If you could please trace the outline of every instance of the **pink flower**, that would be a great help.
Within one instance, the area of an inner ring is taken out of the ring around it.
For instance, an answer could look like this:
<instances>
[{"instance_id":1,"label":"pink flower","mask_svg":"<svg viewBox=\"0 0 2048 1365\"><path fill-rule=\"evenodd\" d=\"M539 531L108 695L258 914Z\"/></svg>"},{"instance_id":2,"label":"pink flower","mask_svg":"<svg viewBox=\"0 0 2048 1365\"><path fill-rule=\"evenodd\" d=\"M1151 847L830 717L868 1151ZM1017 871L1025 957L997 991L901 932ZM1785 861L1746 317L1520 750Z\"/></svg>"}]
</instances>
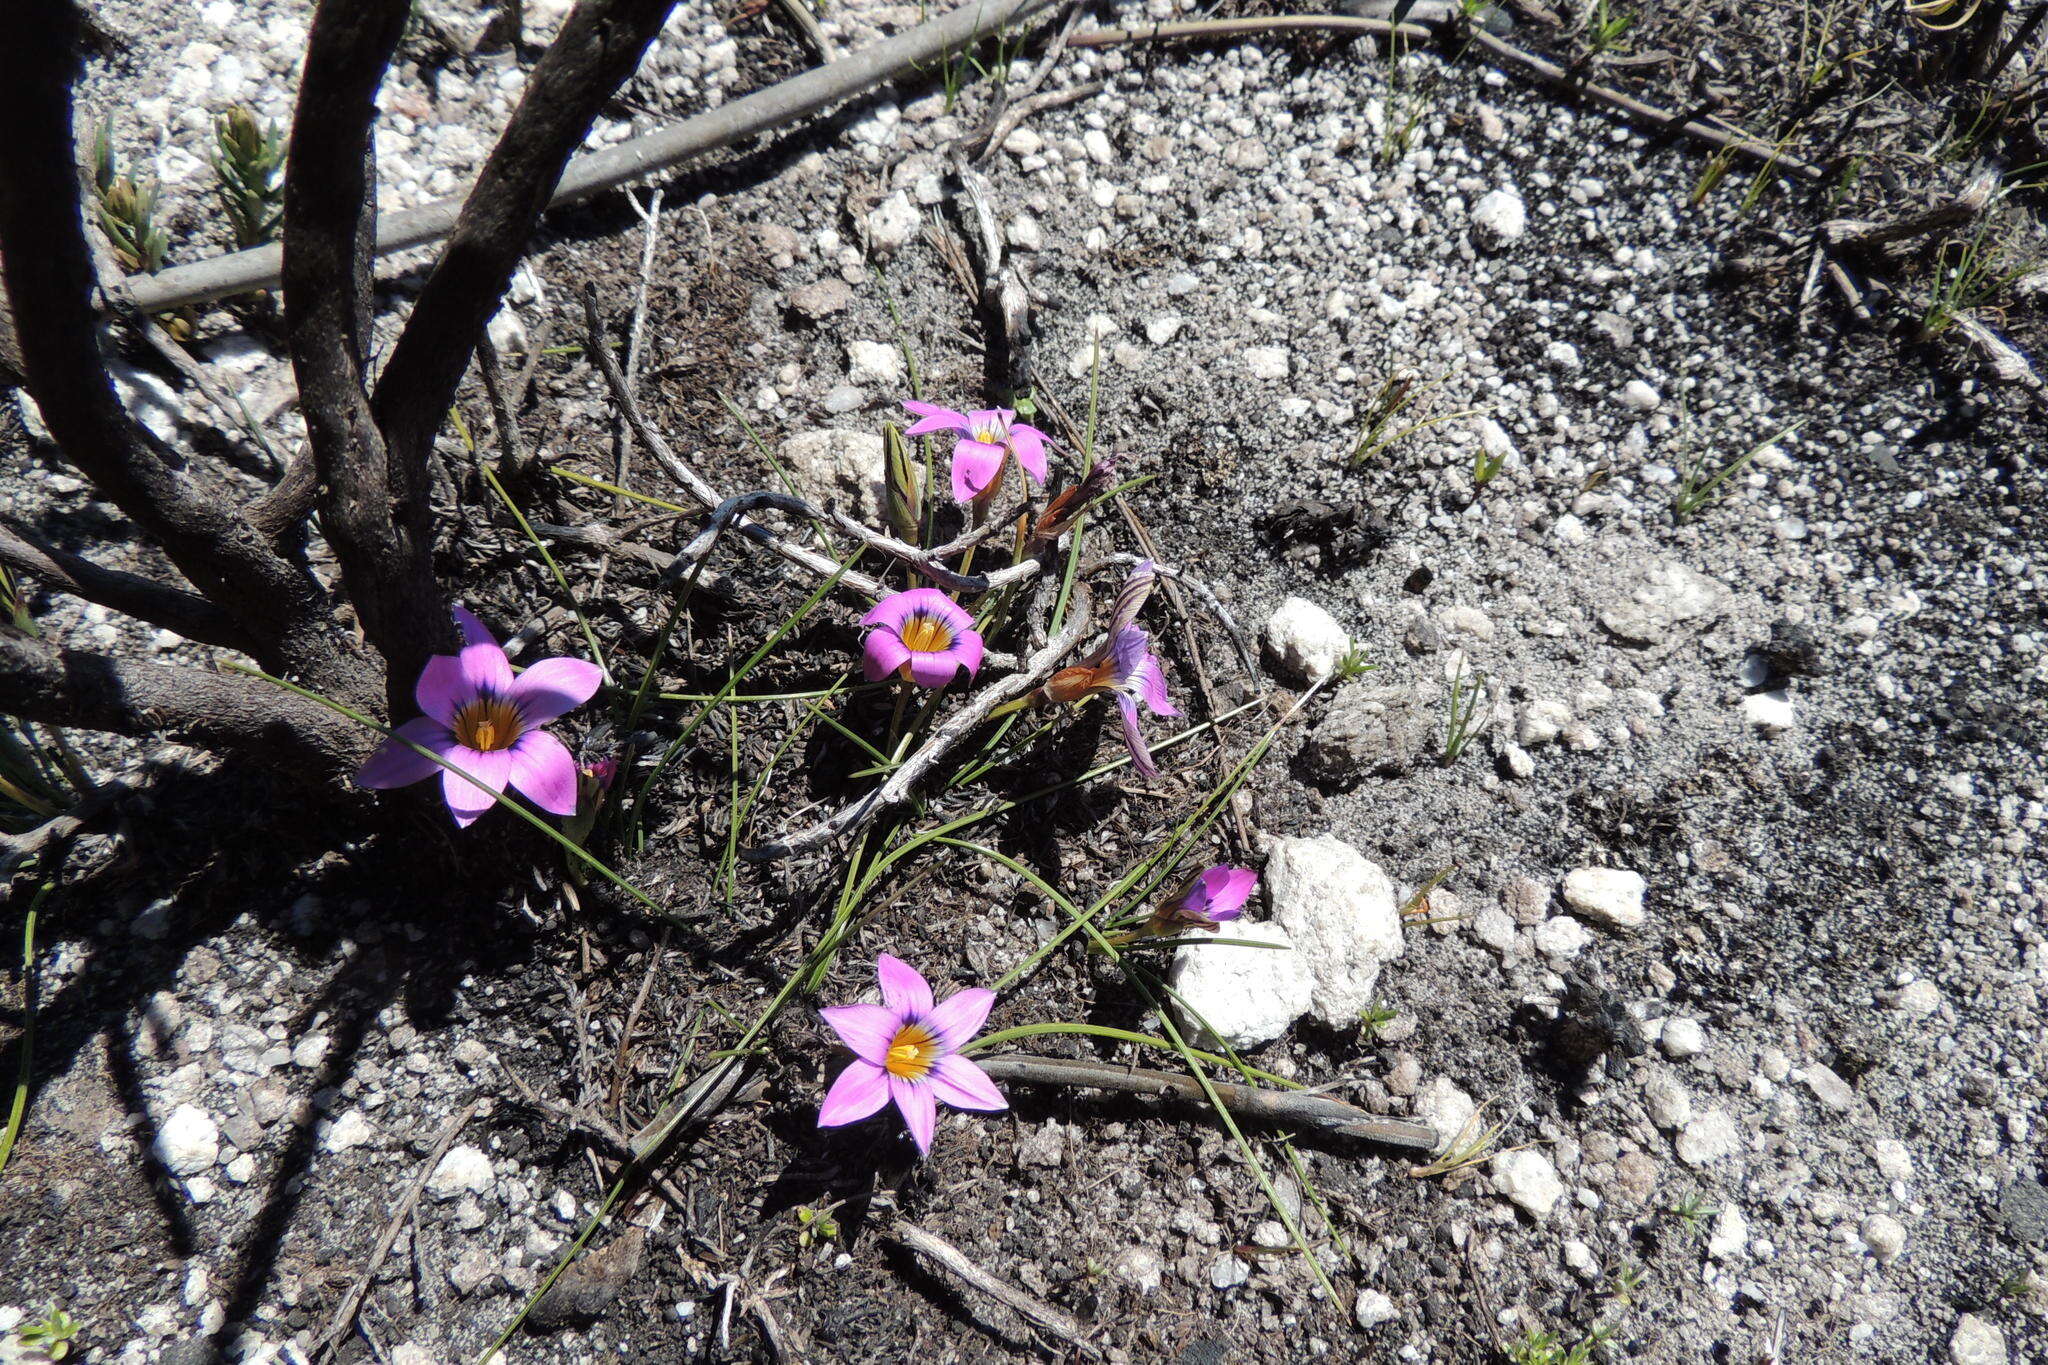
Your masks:
<instances>
[{"instance_id":1,"label":"pink flower","mask_svg":"<svg viewBox=\"0 0 2048 1365\"><path fill-rule=\"evenodd\" d=\"M1156 933L1168 933L1186 929L1214 932L1220 924L1237 918L1257 883L1257 874L1249 869L1217 865L1197 873L1176 889L1175 893L1156 907L1149 927Z\"/></svg>"},{"instance_id":2,"label":"pink flower","mask_svg":"<svg viewBox=\"0 0 2048 1365\"><path fill-rule=\"evenodd\" d=\"M564 817L576 813L579 768L567 748L543 726L591 698L603 681L602 671L590 662L564 657L543 659L516 676L505 654L486 628L459 604L453 609L466 643L459 655L430 658L416 685L415 698L424 715L405 723L366 761L356 776L360 785L377 790L404 786L440 773L444 798L458 827L467 827L493 806L494 796L510 785L543 810ZM441 767L403 741L421 745L461 770L460 774Z\"/></svg>"},{"instance_id":3,"label":"pink flower","mask_svg":"<svg viewBox=\"0 0 2048 1365\"><path fill-rule=\"evenodd\" d=\"M893 955L881 954L875 962L884 1004L858 1004L822 1009L821 1016L856 1057L832 1084L820 1108L819 1127L843 1126L865 1119L893 1100L921 1154L929 1151L936 1123L936 1105L939 1100L956 1109L991 1112L1007 1109L1007 1102L985 1073L957 1052L981 1029L995 998L992 991L977 988L957 992L935 1006L930 984L913 968Z\"/></svg>"},{"instance_id":4,"label":"pink flower","mask_svg":"<svg viewBox=\"0 0 2048 1365\"><path fill-rule=\"evenodd\" d=\"M871 683L896 672L920 686L937 689L952 681L963 668L970 679L978 670L985 652L982 637L974 628L972 615L941 591L933 588L916 588L890 595L868 611L861 624L874 627L864 643L864 674Z\"/></svg>"},{"instance_id":5,"label":"pink flower","mask_svg":"<svg viewBox=\"0 0 2048 1365\"><path fill-rule=\"evenodd\" d=\"M908 438L948 431L960 432L961 438L954 446L951 472L953 495L957 502L968 503L993 495L1006 462L1012 455L1033 481L1043 486L1047 476L1044 433L1032 426L1014 421L1015 413L1010 409L978 410L966 414L916 400L904 400L903 407L918 419L904 432Z\"/></svg>"},{"instance_id":6,"label":"pink flower","mask_svg":"<svg viewBox=\"0 0 2048 1365\"><path fill-rule=\"evenodd\" d=\"M1053 702L1077 702L1097 693L1112 694L1119 710L1124 739L1135 769L1148 778L1158 773L1140 728L1140 703L1154 715L1179 716L1167 695L1162 667L1151 650L1148 632L1133 623L1150 592L1157 574L1151 561L1140 561L1120 592L1112 611L1105 645L1089 661L1057 671L1039 692Z\"/></svg>"}]
</instances>

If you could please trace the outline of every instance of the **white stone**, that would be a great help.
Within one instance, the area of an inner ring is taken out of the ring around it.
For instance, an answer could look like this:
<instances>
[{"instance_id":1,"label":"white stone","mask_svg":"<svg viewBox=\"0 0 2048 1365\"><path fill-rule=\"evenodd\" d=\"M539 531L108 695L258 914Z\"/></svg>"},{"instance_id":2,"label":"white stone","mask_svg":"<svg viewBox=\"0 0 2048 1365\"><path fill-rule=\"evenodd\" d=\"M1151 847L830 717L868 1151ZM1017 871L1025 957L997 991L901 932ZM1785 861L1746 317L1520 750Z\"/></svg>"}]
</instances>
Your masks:
<instances>
[{"instance_id":1,"label":"white stone","mask_svg":"<svg viewBox=\"0 0 2048 1365\"><path fill-rule=\"evenodd\" d=\"M1005 229L1005 237L1010 245L1022 250L1037 251L1043 248L1043 232L1037 220L1028 214L1020 213L1010 219Z\"/></svg>"},{"instance_id":2,"label":"white stone","mask_svg":"<svg viewBox=\"0 0 2048 1365\"><path fill-rule=\"evenodd\" d=\"M1247 370L1254 379L1269 381L1285 380L1290 372L1291 359L1289 351L1285 347L1257 346L1244 348L1242 354Z\"/></svg>"},{"instance_id":3,"label":"white stone","mask_svg":"<svg viewBox=\"0 0 2048 1365\"><path fill-rule=\"evenodd\" d=\"M2006 1341L2003 1331L1988 1320L1973 1314L1964 1314L1959 1319L1949 1344L1949 1355L1952 1365L2006 1365L2009 1359Z\"/></svg>"},{"instance_id":4,"label":"white stone","mask_svg":"<svg viewBox=\"0 0 2048 1365\"><path fill-rule=\"evenodd\" d=\"M1512 950L1516 937L1516 928L1508 914L1497 905L1488 905L1477 912L1470 924L1474 937L1494 952L1505 955Z\"/></svg>"},{"instance_id":5,"label":"white stone","mask_svg":"<svg viewBox=\"0 0 2048 1365\"><path fill-rule=\"evenodd\" d=\"M1230 937L1275 947L1192 944L1177 949L1169 979L1184 1004L1179 1009L1188 1024L1200 1030L1201 1046L1212 1047L1219 1041L1236 1048L1254 1047L1279 1037L1313 1005L1314 979L1286 931L1277 925L1240 920L1232 923Z\"/></svg>"},{"instance_id":6,"label":"white stone","mask_svg":"<svg viewBox=\"0 0 2048 1365\"><path fill-rule=\"evenodd\" d=\"M1653 411L1661 404L1661 397L1657 390L1643 380L1636 379L1628 382L1618 394L1619 401L1625 406L1638 411L1647 412Z\"/></svg>"},{"instance_id":7,"label":"white stone","mask_svg":"<svg viewBox=\"0 0 2048 1365\"><path fill-rule=\"evenodd\" d=\"M1860 1230L1862 1238L1874 1258L1881 1264L1887 1264L1896 1259L1904 1250L1907 1235L1904 1225L1897 1219L1887 1214L1877 1213L1864 1220Z\"/></svg>"},{"instance_id":8,"label":"white stone","mask_svg":"<svg viewBox=\"0 0 2048 1365\"><path fill-rule=\"evenodd\" d=\"M528 352L530 340L523 321L516 310L508 304L500 308L486 324L486 334L491 344L501 356L523 356Z\"/></svg>"},{"instance_id":9,"label":"white stone","mask_svg":"<svg viewBox=\"0 0 2048 1365\"><path fill-rule=\"evenodd\" d=\"M1020 158L1035 155L1044 149L1044 141L1041 135L1027 127L1019 127L1006 136L1002 144L1004 150Z\"/></svg>"},{"instance_id":10,"label":"white stone","mask_svg":"<svg viewBox=\"0 0 2048 1365\"><path fill-rule=\"evenodd\" d=\"M1796 710L1788 691L1780 689L1748 694L1742 701L1742 710L1745 721L1753 729L1765 736L1782 735L1796 725Z\"/></svg>"},{"instance_id":11,"label":"white stone","mask_svg":"<svg viewBox=\"0 0 2048 1365\"><path fill-rule=\"evenodd\" d=\"M1641 926L1648 919L1643 903L1647 883L1639 873L1625 869L1589 867L1575 869L1566 875L1563 885L1563 896L1568 906L1583 917L1610 928L1633 929Z\"/></svg>"},{"instance_id":12,"label":"white stone","mask_svg":"<svg viewBox=\"0 0 2048 1365\"><path fill-rule=\"evenodd\" d=\"M1382 964L1401 956L1405 946L1394 887L1383 870L1345 842L1328 836L1313 839L1274 838L1263 878L1276 923L1285 930L1313 980L1312 1007L1319 1021L1336 1028L1354 1024L1372 1000Z\"/></svg>"},{"instance_id":13,"label":"white stone","mask_svg":"<svg viewBox=\"0 0 2048 1365\"><path fill-rule=\"evenodd\" d=\"M1148 341L1155 345L1167 345L1182 331L1185 321L1180 315L1166 314L1151 318L1145 325L1144 330Z\"/></svg>"},{"instance_id":14,"label":"white stone","mask_svg":"<svg viewBox=\"0 0 2048 1365\"><path fill-rule=\"evenodd\" d=\"M1939 1011L1942 1001L1941 991L1933 982L1923 978L1912 982L1901 988L1894 1000L1894 1008L1917 1018L1928 1018Z\"/></svg>"},{"instance_id":15,"label":"white stone","mask_svg":"<svg viewBox=\"0 0 2048 1365\"><path fill-rule=\"evenodd\" d=\"M436 1165L427 1182L427 1190L435 1199L446 1201L467 1194L481 1194L490 1190L495 1182L490 1158L476 1146L464 1144L450 1148Z\"/></svg>"},{"instance_id":16,"label":"white stone","mask_svg":"<svg viewBox=\"0 0 2048 1365\"><path fill-rule=\"evenodd\" d=\"M1698 1054L1704 1050L1706 1045L1703 1027L1693 1019L1675 1018L1667 1021L1660 1037L1660 1045L1667 1056L1675 1060L1681 1060Z\"/></svg>"},{"instance_id":17,"label":"white stone","mask_svg":"<svg viewBox=\"0 0 2048 1365\"><path fill-rule=\"evenodd\" d=\"M1520 239L1525 234L1527 222L1526 208L1520 195L1509 187L1489 191L1474 204L1471 211L1471 222L1475 237L1480 245L1495 249L1508 245Z\"/></svg>"},{"instance_id":18,"label":"white stone","mask_svg":"<svg viewBox=\"0 0 2048 1365\"><path fill-rule=\"evenodd\" d=\"M1432 1154L1439 1154L1461 1139L1469 1141L1474 1135L1477 1106L1472 1097L1458 1087L1446 1076L1439 1075L1424 1086L1414 1100L1415 1114L1433 1128L1437 1136L1437 1143Z\"/></svg>"},{"instance_id":19,"label":"white stone","mask_svg":"<svg viewBox=\"0 0 2048 1365\"><path fill-rule=\"evenodd\" d=\"M1383 1292L1369 1289L1360 1291L1354 1305L1354 1316L1359 1328L1368 1330L1393 1320L1398 1316L1398 1310L1393 1300Z\"/></svg>"},{"instance_id":20,"label":"white stone","mask_svg":"<svg viewBox=\"0 0 2048 1365\"><path fill-rule=\"evenodd\" d=\"M855 340L848 343L848 380L854 384L872 384L886 387L901 384L905 374L903 353L897 345L869 340Z\"/></svg>"},{"instance_id":21,"label":"white stone","mask_svg":"<svg viewBox=\"0 0 2048 1365\"><path fill-rule=\"evenodd\" d=\"M1524 746L1539 746L1556 739L1566 725L1571 724L1574 718L1570 707L1564 702L1546 698L1535 698L1526 705L1518 723L1517 741Z\"/></svg>"},{"instance_id":22,"label":"white stone","mask_svg":"<svg viewBox=\"0 0 2048 1365\"><path fill-rule=\"evenodd\" d=\"M1736 1154L1742 1149L1741 1133L1735 1121L1725 1110L1711 1109L1695 1117L1681 1131L1675 1143L1677 1154L1686 1164L1697 1167L1708 1165Z\"/></svg>"},{"instance_id":23,"label":"white stone","mask_svg":"<svg viewBox=\"0 0 2048 1365\"><path fill-rule=\"evenodd\" d=\"M1274 610L1265 627L1266 643L1286 674L1299 681L1312 683L1328 679L1351 649L1351 638L1326 610L1305 598L1289 596Z\"/></svg>"},{"instance_id":24,"label":"white stone","mask_svg":"<svg viewBox=\"0 0 2048 1365\"><path fill-rule=\"evenodd\" d=\"M1659 1128L1670 1130L1683 1129L1691 1120L1693 1112L1690 1093L1685 1086L1673 1077L1660 1073L1652 1076L1644 1088L1645 1107L1651 1119Z\"/></svg>"},{"instance_id":25,"label":"white stone","mask_svg":"<svg viewBox=\"0 0 2048 1365\"><path fill-rule=\"evenodd\" d=\"M1902 1181L1911 1179L1914 1173L1913 1161L1909 1149L1897 1139L1883 1138L1871 1143L1870 1154L1874 1164L1882 1175L1889 1181Z\"/></svg>"},{"instance_id":26,"label":"white stone","mask_svg":"<svg viewBox=\"0 0 2048 1365\"><path fill-rule=\"evenodd\" d=\"M331 1153L345 1152L365 1145L374 1139L375 1133L360 1109L350 1109L325 1127L321 1140L322 1149Z\"/></svg>"},{"instance_id":27,"label":"white stone","mask_svg":"<svg viewBox=\"0 0 2048 1365\"><path fill-rule=\"evenodd\" d=\"M1719 1261L1727 1261L1740 1254L1748 1244L1748 1227L1745 1216L1732 1203L1720 1209L1707 1242L1706 1250L1709 1257Z\"/></svg>"},{"instance_id":28,"label":"white stone","mask_svg":"<svg viewBox=\"0 0 2048 1365\"><path fill-rule=\"evenodd\" d=\"M902 111L893 103L884 102L878 104L850 126L847 131L851 140L864 145L880 147L895 142Z\"/></svg>"},{"instance_id":29,"label":"white stone","mask_svg":"<svg viewBox=\"0 0 2048 1365\"><path fill-rule=\"evenodd\" d=\"M156 1156L173 1175L192 1176L210 1168L219 1159L219 1128L205 1111L191 1104L180 1104L159 1129L152 1149Z\"/></svg>"},{"instance_id":30,"label":"white stone","mask_svg":"<svg viewBox=\"0 0 2048 1365\"><path fill-rule=\"evenodd\" d=\"M886 449L883 437L870 432L831 428L801 433L782 442L777 456L801 494L815 501L840 504L843 510L871 525L880 519L886 475Z\"/></svg>"},{"instance_id":31,"label":"white stone","mask_svg":"<svg viewBox=\"0 0 2048 1365\"><path fill-rule=\"evenodd\" d=\"M1546 1220L1564 1193L1564 1186L1550 1158L1538 1149L1526 1148L1498 1153L1490 1161L1490 1173L1496 1188L1500 1193L1540 1222Z\"/></svg>"},{"instance_id":32,"label":"white stone","mask_svg":"<svg viewBox=\"0 0 2048 1365\"><path fill-rule=\"evenodd\" d=\"M1536 949L1546 957L1566 961L1574 959L1591 943L1591 934L1581 922L1568 916L1557 916L1549 919L1535 929L1533 939Z\"/></svg>"},{"instance_id":33,"label":"white stone","mask_svg":"<svg viewBox=\"0 0 2048 1365\"><path fill-rule=\"evenodd\" d=\"M1111 1267L1119 1277L1143 1294L1149 1294L1159 1289L1163 1280L1163 1260L1155 1250L1143 1247L1130 1247L1120 1254Z\"/></svg>"},{"instance_id":34,"label":"white stone","mask_svg":"<svg viewBox=\"0 0 2048 1365\"><path fill-rule=\"evenodd\" d=\"M1855 1091L1836 1073L1823 1065L1813 1064L1799 1072L1798 1077L1824 1106L1839 1113L1851 1109L1855 1102Z\"/></svg>"},{"instance_id":35,"label":"white stone","mask_svg":"<svg viewBox=\"0 0 2048 1365\"><path fill-rule=\"evenodd\" d=\"M1089 159L1099 165L1108 165L1113 163L1116 158L1114 149L1106 133L1099 129L1090 129L1083 133L1082 141L1083 147Z\"/></svg>"},{"instance_id":36,"label":"white stone","mask_svg":"<svg viewBox=\"0 0 2048 1365\"><path fill-rule=\"evenodd\" d=\"M130 413L161 440L175 441L184 415L184 405L176 390L160 376L116 359L109 359L107 370L120 400Z\"/></svg>"},{"instance_id":37,"label":"white stone","mask_svg":"<svg viewBox=\"0 0 2048 1365\"><path fill-rule=\"evenodd\" d=\"M888 196L866 218L867 239L871 249L882 252L894 251L908 242L917 231L920 221L917 211L906 194L899 191Z\"/></svg>"}]
</instances>

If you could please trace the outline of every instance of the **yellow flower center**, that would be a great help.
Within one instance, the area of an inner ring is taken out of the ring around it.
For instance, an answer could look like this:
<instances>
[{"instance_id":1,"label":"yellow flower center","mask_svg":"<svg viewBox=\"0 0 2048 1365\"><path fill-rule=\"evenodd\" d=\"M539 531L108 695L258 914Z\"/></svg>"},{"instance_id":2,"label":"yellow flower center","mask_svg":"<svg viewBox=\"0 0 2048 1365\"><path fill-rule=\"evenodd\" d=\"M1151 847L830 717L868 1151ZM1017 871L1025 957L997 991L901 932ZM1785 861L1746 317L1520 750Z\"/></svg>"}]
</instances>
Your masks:
<instances>
[{"instance_id":1,"label":"yellow flower center","mask_svg":"<svg viewBox=\"0 0 2048 1365\"><path fill-rule=\"evenodd\" d=\"M509 749L520 737L524 729L518 707L508 700L487 695L478 698L460 709L455 718L453 729L458 742L481 753Z\"/></svg>"},{"instance_id":2,"label":"yellow flower center","mask_svg":"<svg viewBox=\"0 0 2048 1365\"><path fill-rule=\"evenodd\" d=\"M1006 443L1008 433L1005 427L994 423L989 423L971 430L972 439L985 444L1002 446Z\"/></svg>"},{"instance_id":3,"label":"yellow flower center","mask_svg":"<svg viewBox=\"0 0 2048 1365\"><path fill-rule=\"evenodd\" d=\"M954 642L952 626L936 616L919 613L911 615L899 632L900 642L913 653L939 653L951 648Z\"/></svg>"},{"instance_id":4,"label":"yellow flower center","mask_svg":"<svg viewBox=\"0 0 2048 1365\"><path fill-rule=\"evenodd\" d=\"M938 1041L923 1024L911 1023L900 1028L886 1054L885 1069L890 1075L909 1080L923 1080L939 1057Z\"/></svg>"}]
</instances>

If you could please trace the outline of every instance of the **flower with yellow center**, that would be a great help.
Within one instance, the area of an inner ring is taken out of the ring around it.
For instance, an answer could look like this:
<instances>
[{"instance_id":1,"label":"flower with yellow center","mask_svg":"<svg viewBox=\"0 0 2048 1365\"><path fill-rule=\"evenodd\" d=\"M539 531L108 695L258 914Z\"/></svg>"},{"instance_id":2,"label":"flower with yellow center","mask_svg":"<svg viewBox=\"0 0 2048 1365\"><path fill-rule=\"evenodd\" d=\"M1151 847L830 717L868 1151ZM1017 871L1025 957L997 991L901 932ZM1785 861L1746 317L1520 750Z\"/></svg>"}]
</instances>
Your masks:
<instances>
[{"instance_id":1,"label":"flower with yellow center","mask_svg":"<svg viewBox=\"0 0 2048 1365\"><path fill-rule=\"evenodd\" d=\"M878 681L895 673L920 686L936 689L955 679L963 669L970 678L978 671L983 655L983 642L968 612L944 593L932 588L920 588L892 594L866 613L861 624L872 628L864 644L864 673L869 681Z\"/></svg>"},{"instance_id":2,"label":"flower with yellow center","mask_svg":"<svg viewBox=\"0 0 2048 1365\"><path fill-rule=\"evenodd\" d=\"M466 642L460 654L431 657L416 685L415 698L424 714L403 724L367 761L357 775L358 783L374 789L396 788L439 774L443 795L458 826L468 826L490 808L509 785L541 809L560 816L575 816L578 802L577 764L567 748L544 727L594 694L604 678L597 666L574 658L542 659L516 676L504 652L477 618L458 605L453 611Z\"/></svg>"},{"instance_id":3,"label":"flower with yellow center","mask_svg":"<svg viewBox=\"0 0 2048 1365\"><path fill-rule=\"evenodd\" d=\"M965 989L935 1004L929 983L905 962L883 953L875 963L884 1003L830 1007L820 1013L855 1057L830 1088L820 1108L819 1126L836 1127L866 1119L893 1100L921 1153L929 1150L935 1128L937 1103L964 1110L997 1111L1008 1105L984 1072L958 1052L982 1026L995 998L987 989Z\"/></svg>"}]
</instances>

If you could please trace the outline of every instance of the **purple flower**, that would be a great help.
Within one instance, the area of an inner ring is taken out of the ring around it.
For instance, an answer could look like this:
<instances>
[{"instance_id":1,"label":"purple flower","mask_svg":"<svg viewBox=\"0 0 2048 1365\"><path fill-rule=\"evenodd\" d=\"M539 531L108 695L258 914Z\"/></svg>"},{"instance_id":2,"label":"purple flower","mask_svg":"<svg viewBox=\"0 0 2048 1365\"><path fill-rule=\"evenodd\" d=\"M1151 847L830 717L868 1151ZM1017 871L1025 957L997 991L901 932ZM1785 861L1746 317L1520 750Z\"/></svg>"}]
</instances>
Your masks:
<instances>
[{"instance_id":1,"label":"purple flower","mask_svg":"<svg viewBox=\"0 0 2048 1365\"><path fill-rule=\"evenodd\" d=\"M960 432L961 438L954 446L951 472L953 495L957 502L968 503L993 495L1007 460L1013 456L1033 481L1043 486L1047 476L1044 433L1033 426L1014 421L1015 412L1008 409L978 410L965 414L917 400L904 400L903 407L918 419L904 432L908 438L948 431Z\"/></svg>"},{"instance_id":2,"label":"purple flower","mask_svg":"<svg viewBox=\"0 0 2048 1365\"><path fill-rule=\"evenodd\" d=\"M979 988L960 991L935 1005L930 985L915 969L892 955L880 954L875 962L884 1004L858 1004L822 1009L821 1016L856 1057L832 1084L820 1108L819 1127L838 1127L865 1119L893 1100L921 1154L929 1152L936 1121L936 1102L958 1109L991 1112L1008 1108L1006 1100L983 1071L957 1052L980 1030L994 1001L994 992Z\"/></svg>"},{"instance_id":3,"label":"purple flower","mask_svg":"<svg viewBox=\"0 0 2048 1365\"><path fill-rule=\"evenodd\" d=\"M1237 918L1257 883L1257 874L1249 869L1218 865L1208 868L1192 876L1156 907L1149 927L1152 932L1161 934L1190 929L1214 932L1220 924Z\"/></svg>"},{"instance_id":4,"label":"purple flower","mask_svg":"<svg viewBox=\"0 0 2048 1365\"><path fill-rule=\"evenodd\" d=\"M444 797L458 827L467 827L494 805L494 796L510 785L543 810L568 817L577 810L578 770L574 757L544 726L590 698L602 683L603 672L590 662L564 657L543 659L516 676L503 650L477 618L459 604L453 610L466 641L460 655L431 657L416 685L415 698L424 715L405 723L362 765L356 781L372 790L401 787L440 773ZM446 770L404 742L422 746L463 771Z\"/></svg>"},{"instance_id":5,"label":"purple flower","mask_svg":"<svg viewBox=\"0 0 2048 1365\"><path fill-rule=\"evenodd\" d=\"M1043 697L1056 702L1076 702L1096 693L1112 694L1119 709L1123 736L1134 767L1147 778L1158 774L1140 727L1140 705L1155 715L1177 717L1180 713L1168 699L1162 666L1151 650L1148 632L1133 624L1156 579L1156 569L1148 559L1138 564L1120 592L1113 607L1105 645L1091 660L1057 671L1040 690Z\"/></svg>"},{"instance_id":6,"label":"purple flower","mask_svg":"<svg viewBox=\"0 0 2048 1365\"><path fill-rule=\"evenodd\" d=\"M937 689L952 681L963 668L970 678L979 670L985 646L969 612L935 588L917 588L892 594L870 609L862 619L862 625L877 627L868 634L864 647L864 674L871 683L896 672L920 686Z\"/></svg>"}]
</instances>

